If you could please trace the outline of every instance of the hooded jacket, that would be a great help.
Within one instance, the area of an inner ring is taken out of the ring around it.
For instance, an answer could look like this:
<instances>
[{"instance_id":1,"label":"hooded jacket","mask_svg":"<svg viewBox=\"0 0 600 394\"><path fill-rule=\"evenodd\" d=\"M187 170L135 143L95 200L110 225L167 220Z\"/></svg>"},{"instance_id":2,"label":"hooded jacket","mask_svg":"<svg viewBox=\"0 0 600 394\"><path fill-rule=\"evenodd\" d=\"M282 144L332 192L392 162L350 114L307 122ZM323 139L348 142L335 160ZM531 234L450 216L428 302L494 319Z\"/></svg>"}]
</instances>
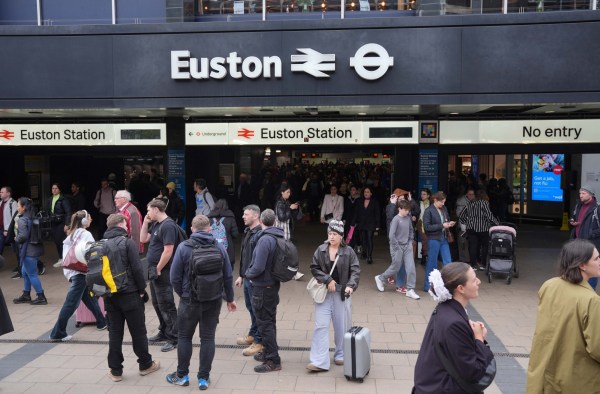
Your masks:
<instances>
[{"instance_id":1,"label":"hooded jacket","mask_svg":"<svg viewBox=\"0 0 600 394\"><path fill-rule=\"evenodd\" d=\"M104 239L109 239L119 237L123 237L127 238L126 242L120 244L119 255L120 253L121 260L127 268L127 275L128 277L126 286L122 289L119 290L119 293L131 293L136 292L139 294L143 294L146 286L142 265L138 252L138 243L129 238L126 230L120 227L109 227L104 234Z\"/></svg>"},{"instance_id":2,"label":"hooded jacket","mask_svg":"<svg viewBox=\"0 0 600 394\"><path fill-rule=\"evenodd\" d=\"M197 241L207 245L215 242L215 239L211 233L203 231L197 231L192 234L189 240L181 243L176 250L170 270L170 276L171 284L175 292L182 298L190 298L190 282L189 275L193 248ZM217 243L217 247L220 249L224 259L223 266L224 299L228 302L232 302L234 298L232 270L226 250L221 244Z\"/></svg>"},{"instance_id":3,"label":"hooded jacket","mask_svg":"<svg viewBox=\"0 0 600 394\"><path fill-rule=\"evenodd\" d=\"M277 240L273 237L283 237L284 233L283 229L275 227L268 227L263 229L257 240L253 253L251 265L246 272L245 277L251 280L251 281L254 286L261 286L265 287L274 285L275 281L272 277L271 273L275 254L277 249Z\"/></svg>"},{"instance_id":4,"label":"hooded jacket","mask_svg":"<svg viewBox=\"0 0 600 394\"><path fill-rule=\"evenodd\" d=\"M38 244L33 244L29 243L31 234L32 220L30 212L26 211L21 215L16 215L17 225L15 233L15 241L18 245L19 251L19 258L22 263L25 257L38 257L44 255L44 248L42 243Z\"/></svg>"}]
</instances>

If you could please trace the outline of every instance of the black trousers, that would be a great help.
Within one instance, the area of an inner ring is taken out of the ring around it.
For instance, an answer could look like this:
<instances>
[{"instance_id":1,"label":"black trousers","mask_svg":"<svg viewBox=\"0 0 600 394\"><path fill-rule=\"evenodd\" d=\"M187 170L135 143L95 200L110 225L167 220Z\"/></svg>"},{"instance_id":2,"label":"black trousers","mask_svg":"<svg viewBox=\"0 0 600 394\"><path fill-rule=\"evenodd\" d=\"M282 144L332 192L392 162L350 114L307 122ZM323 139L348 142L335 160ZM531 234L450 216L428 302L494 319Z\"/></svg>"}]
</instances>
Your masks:
<instances>
[{"instance_id":1,"label":"black trousers","mask_svg":"<svg viewBox=\"0 0 600 394\"><path fill-rule=\"evenodd\" d=\"M275 364L281 364L281 360L278 351L278 347L276 335L276 320L277 306L279 302L279 297L278 293L280 288L280 283L276 282L273 286L266 287L253 285L252 304L256 318L258 329L262 336L263 352L266 360L270 360Z\"/></svg>"},{"instance_id":2,"label":"black trousers","mask_svg":"<svg viewBox=\"0 0 600 394\"><path fill-rule=\"evenodd\" d=\"M476 266L478 260L481 265L486 265L487 253L488 255L489 236L488 232L476 232L472 230L467 230L469 249L470 263L472 267Z\"/></svg>"},{"instance_id":3,"label":"black trousers","mask_svg":"<svg viewBox=\"0 0 600 394\"><path fill-rule=\"evenodd\" d=\"M139 369L142 370L149 368L152 364L152 358L148 349L148 342L145 321L145 308L143 300L136 292L121 294L117 293L109 297L105 297L105 309L107 313L107 317L110 322L109 327L109 342L108 365L114 375L118 376L122 375L124 358L122 348L124 333L124 326L126 321L132 339L132 343L134 352L138 358Z\"/></svg>"},{"instance_id":4,"label":"black trousers","mask_svg":"<svg viewBox=\"0 0 600 394\"><path fill-rule=\"evenodd\" d=\"M173 293L173 289L170 282L170 265L161 270L161 275L150 281L150 286L152 303L159 320L159 331L167 338L170 343L177 344L178 333L177 322L177 312Z\"/></svg>"}]
</instances>

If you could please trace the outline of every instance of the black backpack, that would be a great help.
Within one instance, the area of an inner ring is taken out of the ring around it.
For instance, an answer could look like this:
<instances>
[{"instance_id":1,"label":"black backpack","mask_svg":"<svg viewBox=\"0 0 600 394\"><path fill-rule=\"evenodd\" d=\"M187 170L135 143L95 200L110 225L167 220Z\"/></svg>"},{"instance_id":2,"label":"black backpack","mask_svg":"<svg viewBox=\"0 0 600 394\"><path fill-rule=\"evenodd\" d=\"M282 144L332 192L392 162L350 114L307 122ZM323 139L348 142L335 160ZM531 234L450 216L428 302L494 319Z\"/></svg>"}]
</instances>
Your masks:
<instances>
[{"instance_id":1,"label":"black backpack","mask_svg":"<svg viewBox=\"0 0 600 394\"><path fill-rule=\"evenodd\" d=\"M299 262L297 248L290 240L286 240L283 236L279 236L271 234L267 234L276 239L277 245L272 267L271 274L274 279L280 282L286 282L291 280L298 273L299 267Z\"/></svg>"},{"instance_id":2,"label":"black backpack","mask_svg":"<svg viewBox=\"0 0 600 394\"><path fill-rule=\"evenodd\" d=\"M85 255L88 266L88 271L86 277L86 283L89 290L97 296L110 295L123 290L127 285L128 281L127 268L125 264L122 260L120 251L122 244L127 242L128 238L124 236L120 236L113 238L100 240L91 244Z\"/></svg>"},{"instance_id":3,"label":"black backpack","mask_svg":"<svg viewBox=\"0 0 600 394\"><path fill-rule=\"evenodd\" d=\"M200 302L212 301L222 297L224 284L223 273L224 258L216 240L211 243L204 243L193 239L184 242L193 247L189 264L190 295L191 299Z\"/></svg>"}]
</instances>

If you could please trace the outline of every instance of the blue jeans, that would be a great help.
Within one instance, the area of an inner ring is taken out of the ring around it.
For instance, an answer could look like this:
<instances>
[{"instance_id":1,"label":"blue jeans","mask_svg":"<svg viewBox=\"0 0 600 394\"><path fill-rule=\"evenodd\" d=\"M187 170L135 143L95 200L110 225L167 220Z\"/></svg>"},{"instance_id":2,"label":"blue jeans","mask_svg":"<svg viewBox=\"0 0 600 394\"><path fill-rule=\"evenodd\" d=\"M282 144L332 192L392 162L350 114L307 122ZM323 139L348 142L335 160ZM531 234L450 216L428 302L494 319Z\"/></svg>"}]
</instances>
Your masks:
<instances>
[{"instance_id":1,"label":"blue jeans","mask_svg":"<svg viewBox=\"0 0 600 394\"><path fill-rule=\"evenodd\" d=\"M249 330L248 335L253 337L255 343L262 343L262 338L257 326L256 321L256 317L252 305L252 298L253 286L249 279L243 279L245 305L250 315L251 319L251 326Z\"/></svg>"},{"instance_id":2,"label":"blue jeans","mask_svg":"<svg viewBox=\"0 0 600 394\"><path fill-rule=\"evenodd\" d=\"M34 257L27 256L21 259L21 273L24 280L24 292L30 293L32 285L37 294L44 292L38 274L37 264L38 258Z\"/></svg>"},{"instance_id":3,"label":"blue jeans","mask_svg":"<svg viewBox=\"0 0 600 394\"><path fill-rule=\"evenodd\" d=\"M438 262L438 256L441 254L443 265L446 265L450 263L452 259L451 256L448 241L445 239L440 240L432 239L428 239L428 257L427 261L425 277L424 282L424 291L428 292L429 288L429 280L428 282L429 275L433 270L437 268Z\"/></svg>"},{"instance_id":4,"label":"blue jeans","mask_svg":"<svg viewBox=\"0 0 600 394\"><path fill-rule=\"evenodd\" d=\"M62 307L59 313L58 319L50 335L50 339L61 339L67 336L66 328L69 320L79 305L82 300L88 309L93 313L96 319L97 328L102 328L106 326L106 320L102 313L96 298L91 297L86 285L86 276L82 273L71 277L69 289Z\"/></svg>"},{"instance_id":5,"label":"blue jeans","mask_svg":"<svg viewBox=\"0 0 600 394\"><path fill-rule=\"evenodd\" d=\"M180 378L189 374L189 367L193 349L192 344L192 339L196 331L196 326L200 326L199 332L200 340L199 364L198 379L209 379L215 352L215 336L216 328L219 322L219 318L222 302L222 298L213 301L201 302L190 302L189 298L180 298L178 314L178 345L177 350L178 360L177 373Z\"/></svg>"}]
</instances>

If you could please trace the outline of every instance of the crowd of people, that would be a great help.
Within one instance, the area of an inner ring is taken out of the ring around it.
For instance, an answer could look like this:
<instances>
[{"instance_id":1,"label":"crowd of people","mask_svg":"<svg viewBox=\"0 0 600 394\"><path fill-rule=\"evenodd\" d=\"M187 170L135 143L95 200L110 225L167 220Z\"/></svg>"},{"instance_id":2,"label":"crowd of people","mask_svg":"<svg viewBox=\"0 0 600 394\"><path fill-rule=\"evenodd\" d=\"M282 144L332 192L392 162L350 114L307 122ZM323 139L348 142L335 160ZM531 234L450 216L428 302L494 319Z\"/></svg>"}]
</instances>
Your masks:
<instances>
[{"instance_id":1,"label":"crowd of people","mask_svg":"<svg viewBox=\"0 0 600 394\"><path fill-rule=\"evenodd\" d=\"M237 344L245 346L241 353L256 360L255 373L279 371L283 365L277 341L277 313L281 283L270 274L278 252L277 239L294 240L294 223L306 220L326 225L327 240L315 248L309 273L328 290L324 302L314 302L315 322L307 370L317 373L345 363L343 337L352 317L352 296L360 285L361 259L373 265L374 233L385 230L389 243L389 267L374 277L376 289L383 292L388 284L410 299L418 300L415 267L420 255L416 247L420 241L421 263L426 266L423 287L438 303L427 326L415 368L415 393L476 392L493 380L494 356L486 343L487 329L483 322L469 320L466 310L470 301L478 297L479 281L475 272L485 266L489 228L502 222L506 204L491 204L495 182L462 185L452 198L442 191L420 190L416 201L411 192L386 184L387 166L356 166L354 173L347 173L337 166L317 166L307 177L303 167L266 168L258 191L243 173L233 196L213 195L204 179L196 179L193 186L196 208L189 239L179 225L183 217L178 210L170 211L172 183L146 204L142 215L128 190L116 190L103 178L94 203L103 233L127 268L127 284L111 297L104 297L105 313L97 299L86 291L86 273L66 265L67 257L81 243L93 243L92 216L77 196L77 184L72 186L73 196L62 196L59 184L52 184L52 195L45 206L51 217L51 235L60 257L58 263L70 285L49 340L57 342L70 341L66 323L81 302L95 315L97 330L109 329L108 376L114 383L123 380L123 341L125 322L130 332L141 376L160 370L160 363L149 354L148 342L162 342L161 352L177 351L177 368L165 377L168 383L188 387L193 335L200 326L198 388L208 389L215 350L215 336L223 301L231 313L237 310L233 287L243 288L244 303L251 319L247 334L237 339ZM594 288L600 269L597 241L600 227L594 190L587 185L580 188L580 200L572 213L572 239L561 251L559 277L547 281L540 290L540 308L528 373L528 389L538 392L544 387L580 387L583 393L595 388L593 373L598 367L599 344L591 333L598 331L600 302ZM38 269L38 259L44 253L42 240L33 228L34 208L27 197L12 200L10 187L0 188L0 222L4 227L4 243L16 245L20 275L23 279L23 292L13 303L47 304ZM149 337L144 317L146 302L150 300L159 322L156 334ZM234 280L235 240L241 236L238 277ZM555 331L556 320L543 311L561 309L561 330ZM563 372L575 366L588 373L574 377ZM330 358L329 325L334 328L334 352ZM464 262L453 262L452 253ZM565 345L564 337L574 338ZM31 297L32 286L38 297Z\"/></svg>"}]
</instances>

